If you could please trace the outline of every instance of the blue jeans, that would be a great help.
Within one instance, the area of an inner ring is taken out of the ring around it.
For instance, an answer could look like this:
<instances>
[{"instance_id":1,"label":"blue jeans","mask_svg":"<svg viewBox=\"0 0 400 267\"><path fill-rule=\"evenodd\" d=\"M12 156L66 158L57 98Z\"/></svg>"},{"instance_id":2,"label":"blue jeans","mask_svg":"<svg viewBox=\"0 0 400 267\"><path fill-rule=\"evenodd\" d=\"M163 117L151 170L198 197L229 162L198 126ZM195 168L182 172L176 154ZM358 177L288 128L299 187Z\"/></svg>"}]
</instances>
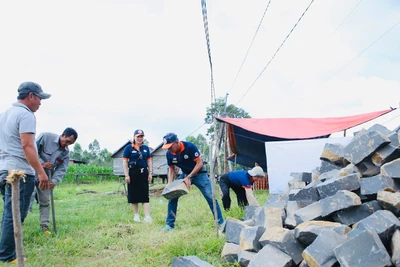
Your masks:
<instances>
[{"instance_id":1,"label":"blue jeans","mask_svg":"<svg viewBox=\"0 0 400 267\"><path fill-rule=\"evenodd\" d=\"M195 185L201 192L206 200L211 210L213 216L214 218L214 209L212 195L212 189L210 181L207 173L202 173L195 176L191 178L191 183ZM178 203L179 198L175 198L168 201L168 212L166 222L166 224L173 228L174 228L176 219ZM218 223L221 224L224 222L219 204L216 201L216 206L218 218ZM182 173L177 179L182 179L186 177L186 174Z\"/></svg>"},{"instance_id":2,"label":"blue jeans","mask_svg":"<svg viewBox=\"0 0 400 267\"><path fill-rule=\"evenodd\" d=\"M4 203L4 207L1 227L1 231L2 235L0 241L0 260L6 262L16 259L16 255L14 235L13 220L12 214L11 193L12 189L10 184L6 183L5 179L9 172L5 171L0 173L0 189ZM32 193L34 189L34 175L26 175L25 179L25 183L20 179L20 204L21 222L23 223L28 213L29 206Z\"/></svg>"}]
</instances>

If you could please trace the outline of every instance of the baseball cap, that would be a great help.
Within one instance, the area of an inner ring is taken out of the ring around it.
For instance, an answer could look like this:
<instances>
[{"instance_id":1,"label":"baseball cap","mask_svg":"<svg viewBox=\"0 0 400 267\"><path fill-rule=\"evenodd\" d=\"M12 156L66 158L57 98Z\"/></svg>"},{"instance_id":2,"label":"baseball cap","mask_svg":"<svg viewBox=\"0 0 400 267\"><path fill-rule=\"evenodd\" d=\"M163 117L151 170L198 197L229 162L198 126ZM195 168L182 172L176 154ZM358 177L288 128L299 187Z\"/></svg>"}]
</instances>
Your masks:
<instances>
[{"instance_id":1,"label":"baseball cap","mask_svg":"<svg viewBox=\"0 0 400 267\"><path fill-rule=\"evenodd\" d=\"M137 136L142 136L140 135L144 136L144 131L140 129L136 129L138 130L135 130L134 134L135 138Z\"/></svg>"},{"instance_id":2,"label":"baseball cap","mask_svg":"<svg viewBox=\"0 0 400 267\"><path fill-rule=\"evenodd\" d=\"M45 93L43 91L40 85L36 83L32 82L24 82L22 83L21 83L18 89L18 91L19 95L24 94L32 93L36 95L42 99L47 99L51 97L51 94Z\"/></svg>"},{"instance_id":3,"label":"baseball cap","mask_svg":"<svg viewBox=\"0 0 400 267\"><path fill-rule=\"evenodd\" d=\"M173 143L178 141L178 138L176 134L174 133L170 133L166 134L163 138L163 140L164 146L163 144L162 149L169 149L172 145Z\"/></svg>"},{"instance_id":4,"label":"baseball cap","mask_svg":"<svg viewBox=\"0 0 400 267\"><path fill-rule=\"evenodd\" d=\"M251 176L253 176L264 177L265 175L264 171L263 170L260 166L255 166L257 167L252 168L254 169L248 170L248 174Z\"/></svg>"}]
</instances>

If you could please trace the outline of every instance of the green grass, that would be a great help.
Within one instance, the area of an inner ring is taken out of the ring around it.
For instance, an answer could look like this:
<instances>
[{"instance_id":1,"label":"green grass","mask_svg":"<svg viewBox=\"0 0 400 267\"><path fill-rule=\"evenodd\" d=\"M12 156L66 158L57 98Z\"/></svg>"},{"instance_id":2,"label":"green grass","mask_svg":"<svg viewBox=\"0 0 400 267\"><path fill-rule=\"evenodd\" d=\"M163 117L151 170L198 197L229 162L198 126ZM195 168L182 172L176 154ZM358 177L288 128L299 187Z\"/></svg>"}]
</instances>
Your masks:
<instances>
[{"instance_id":1,"label":"green grass","mask_svg":"<svg viewBox=\"0 0 400 267\"><path fill-rule=\"evenodd\" d=\"M25 256L29 258L25 266L171 266L173 257L186 256L196 256L215 266L230 266L221 261L220 255L225 241L224 235L217 235L212 215L206 202L200 192L195 186L191 187L189 194L182 197L179 202L176 226L175 231L165 232L161 230L165 223L168 201L162 197L151 197L150 201L153 224L133 223L133 212L127 201L126 196L119 194L108 194L122 189L119 183L114 181L109 181L100 183L79 185L64 183L59 185L54 191L57 227L58 233L47 236L41 232L39 224L39 206L34 203L33 212L28 214L23 227L23 232ZM223 211L224 218L231 217L240 218L244 212L237 206L236 199L233 192L231 211L227 212ZM269 195L267 191L256 191L256 197L262 206ZM99 192L81 194L86 190ZM139 210L143 218L142 205ZM218 193L217 199L222 207Z\"/></svg>"}]
</instances>

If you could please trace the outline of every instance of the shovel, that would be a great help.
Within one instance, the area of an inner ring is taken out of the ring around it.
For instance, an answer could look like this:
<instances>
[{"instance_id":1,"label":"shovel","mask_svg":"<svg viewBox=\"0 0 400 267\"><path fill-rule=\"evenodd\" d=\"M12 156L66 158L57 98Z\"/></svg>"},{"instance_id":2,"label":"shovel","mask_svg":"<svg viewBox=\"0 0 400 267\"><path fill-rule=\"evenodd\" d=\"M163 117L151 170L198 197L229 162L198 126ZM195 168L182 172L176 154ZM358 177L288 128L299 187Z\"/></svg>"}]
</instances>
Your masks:
<instances>
[{"instance_id":1,"label":"shovel","mask_svg":"<svg viewBox=\"0 0 400 267\"><path fill-rule=\"evenodd\" d=\"M57 232L56 226L55 209L54 202L53 189L49 189L50 191L51 206L52 218L53 230L56 235ZM50 182L52 181L52 170L48 171L48 177Z\"/></svg>"}]
</instances>

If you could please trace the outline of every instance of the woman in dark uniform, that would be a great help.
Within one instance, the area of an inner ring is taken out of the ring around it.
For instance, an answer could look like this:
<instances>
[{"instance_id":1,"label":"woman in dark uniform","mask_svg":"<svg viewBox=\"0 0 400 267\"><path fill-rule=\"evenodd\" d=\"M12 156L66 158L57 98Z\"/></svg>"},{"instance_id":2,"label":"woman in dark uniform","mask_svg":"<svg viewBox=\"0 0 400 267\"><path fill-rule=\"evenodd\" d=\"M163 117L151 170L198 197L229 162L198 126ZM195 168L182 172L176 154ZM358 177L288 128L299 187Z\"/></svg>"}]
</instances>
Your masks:
<instances>
[{"instance_id":1,"label":"woman in dark uniform","mask_svg":"<svg viewBox=\"0 0 400 267\"><path fill-rule=\"evenodd\" d=\"M152 161L149 147L143 144L144 138L144 132L139 129L134 132L134 137L133 142L125 147L123 155L123 165L126 183L128 184L128 203L131 203L134 214L134 221L140 222L140 218L137 204L142 203L145 216L143 220L145 222L152 222L152 219L150 215L149 192L149 184L152 180Z\"/></svg>"}]
</instances>

